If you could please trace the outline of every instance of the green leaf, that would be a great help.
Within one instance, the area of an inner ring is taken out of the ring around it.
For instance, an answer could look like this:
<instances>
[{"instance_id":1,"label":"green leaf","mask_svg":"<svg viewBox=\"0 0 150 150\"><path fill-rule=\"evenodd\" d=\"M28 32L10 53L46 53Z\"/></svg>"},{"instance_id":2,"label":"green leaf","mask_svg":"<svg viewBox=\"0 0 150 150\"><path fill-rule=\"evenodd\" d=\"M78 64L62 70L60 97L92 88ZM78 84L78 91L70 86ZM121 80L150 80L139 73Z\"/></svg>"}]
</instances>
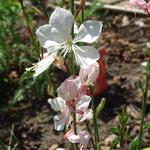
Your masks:
<instances>
[{"instance_id":1,"label":"green leaf","mask_svg":"<svg viewBox=\"0 0 150 150\"><path fill-rule=\"evenodd\" d=\"M120 142L120 140L117 136L114 141L112 143L110 150L116 150L117 143L118 145Z\"/></svg>"},{"instance_id":2,"label":"green leaf","mask_svg":"<svg viewBox=\"0 0 150 150\"><path fill-rule=\"evenodd\" d=\"M61 8L64 4L64 0L56 0L56 4L60 6Z\"/></svg>"},{"instance_id":3,"label":"green leaf","mask_svg":"<svg viewBox=\"0 0 150 150\"><path fill-rule=\"evenodd\" d=\"M129 149L130 150L137 150L138 143L139 139L138 137L135 137L131 143Z\"/></svg>"},{"instance_id":4,"label":"green leaf","mask_svg":"<svg viewBox=\"0 0 150 150\"><path fill-rule=\"evenodd\" d=\"M148 61L147 60L146 70L148 75L150 75L150 62Z\"/></svg>"},{"instance_id":5,"label":"green leaf","mask_svg":"<svg viewBox=\"0 0 150 150\"><path fill-rule=\"evenodd\" d=\"M113 127L109 129L111 130L110 131L114 134L118 136L120 135L120 133L119 128Z\"/></svg>"},{"instance_id":6,"label":"green leaf","mask_svg":"<svg viewBox=\"0 0 150 150\"><path fill-rule=\"evenodd\" d=\"M143 81L139 80L137 83L138 86L141 90L143 93L145 90L145 85Z\"/></svg>"},{"instance_id":7,"label":"green leaf","mask_svg":"<svg viewBox=\"0 0 150 150\"><path fill-rule=\"evenodd\" d=\"M143 127L143 130L144 132L150 129L150 122L146 122Z\"/></svg>"}]
</instances>

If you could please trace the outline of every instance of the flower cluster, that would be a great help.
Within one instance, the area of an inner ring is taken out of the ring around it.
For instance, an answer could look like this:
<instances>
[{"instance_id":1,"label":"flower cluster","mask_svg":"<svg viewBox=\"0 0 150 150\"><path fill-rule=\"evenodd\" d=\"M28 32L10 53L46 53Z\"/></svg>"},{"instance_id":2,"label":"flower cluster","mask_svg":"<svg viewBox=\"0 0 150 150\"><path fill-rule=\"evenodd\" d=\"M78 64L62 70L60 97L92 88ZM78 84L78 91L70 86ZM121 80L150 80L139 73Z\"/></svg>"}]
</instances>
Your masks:
<instances>
[{"instance_id":1,"label":"flower cluster","mask_svg":"<svg viewBox=\"0 0 150 150\"><path fill-rule=\"evenodd\" d=\"M90 103L92 98L89 95L89 86L92 87L96 80L99 75L99 65L96 61L99 59L100 55L98 50L91 46L79 46L82 44L78 44L81 42L90 44L94 42L99 38L102 28L102 23L98 21L94 20L90 20L83 23L78 29L75 24L73 15L68 11L62 8L56 8L52 14L49 20L49 24L44 25L38 28L36 32L39 40L42 47L46 49L46 54L45 52L42 60L38 62L35 66L35 71L34 76L37 76L47 69L48 69L51 64L54 63L57 57L60 56L66 57L66 55L73 55L75 59L75 63L80 66L80 70L78 75L72 75L63 82L57 89L58 97L52 99L48 99L48 103L50 104L52 109L60 113L54 116L54 122L55 130L60 131L64 130L65 127L68 130L64 137L66 139L73 143L78 143L81 150L82 149L86 149L88 144L91 137L90 133L86 130L82 128L82 123L86 121L90 121L93 117L93 110L89 108ZM76 27L74 39L72 38L71 33L73 26ZM73 126L75 121L76 127Z\"/></svg>"},{"instance_id":2,"label":"flower cluster","mask_svg":"<svg viewBox=\"0 0 150 150\"><path fill-rule=\"evenodd\" d=\"M144 10L144 12L148 13L149 15L150 13L150 0L147 2L144 0L130 0L129 3L130 6L133 7L134 7Z\"/></svg>"},{"instance_id":3,"label":"flower cluster","mask_svg":"<svg viewBox=\"0 0 150 150\"><path fill-rule=\"evenodd\" d=\"M54 116L54 120L55 128L58 132L59 131L63 130L65 126L67 127L71 126L71 129L66 133L64 137L73 143L80 143L80 147L84 147L85 148L87 146L90 135L87 130L82 130L80 125L83 121L87 120L91 120L93 117L93 113L92 109L89 108L90 100L91 102L91 97L87 95L86 94L89 85L93 84L96 80L97 77L99 73L99 68L98 63L94 63L87 69L81 69L79 75L80 76L72 76L68 78L59 86L57 90L58 94L58 97L53 99L49 99L48 101L52 108L56 111L58 111L62 113L59 115ZM72 117L72 113L76 113L77 132L76 136L75 134L71 124L73 119Z\"/></svg>"}]
</instances>

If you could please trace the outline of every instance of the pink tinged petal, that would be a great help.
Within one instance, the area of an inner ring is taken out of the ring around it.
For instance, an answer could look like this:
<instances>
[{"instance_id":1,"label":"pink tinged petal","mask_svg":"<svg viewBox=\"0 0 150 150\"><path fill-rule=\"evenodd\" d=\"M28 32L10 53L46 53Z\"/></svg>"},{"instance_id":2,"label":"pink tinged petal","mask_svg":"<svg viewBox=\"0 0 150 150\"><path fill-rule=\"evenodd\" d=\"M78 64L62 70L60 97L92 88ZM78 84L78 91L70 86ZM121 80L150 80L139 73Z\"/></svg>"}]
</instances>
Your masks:
<instances>
[{"instance_id":1,"label":"pink tinged petal","mask_svg":"<svg viewBox=\"0 0 150 150\"><path fill-rule=\"evenodd\" d=\"M40 42L41 46L47 49L56 49L60 47L60 44L65 42L65 41L62 30L59 28L51 26L47 24L46 25L40 26L36 31L36 35L37 35Z\"/></svg>"},{"instance_id":2,"label":"pink tinged petal","mask_svg":"<svg viewBox=\"0 0 150 150\"><path fill-rule=\"evenodd\" d=\"M62 35L65 37L67 38L65 39L71 39L71 35L70 35L72 27L74 20L74 18L70 11L66 10L67 9L59 8L60 7L56 8L52 14L51 15L50 20L49 18L49 23L50 25L55 27L61 30L62 31Z\"/></svg>"},{"instance_id":3,"label":"pink tinged petal","mask_svg":"<svg viewBox=\"0 0 150 150\"><path fill-rule=\"evenodd\" d=\"M96 80L99 74L99 64L97 62L93 63L90 67L89 65L89 68L81 68L79 74L80 78L81 76L82 81L86 81L87 79L87 82L94 83Z\"/></svg>"},{"instance_id":4,"label":"pink tinged petal","mask_svg":"<svg viewBox=\"0 0 150 150\"><path fill-rule=\"evenodd\" d=\"M78 77L75 78L72 76L67 79L59 86L58 91L58 95L63 98L63 99L67 101L68 100L72 100L76 98L78 94L78 91L80 87L81 83L81 79Z\"/></svg>"},{"instance_id":5,"label":"pink tinged petal","mask_svg":"<svg viewBox=\"0 0 150 150\"><path fill-rule=\"evenodd\" d=\"M60 97L59 97L52 99L48 99L48 102L51 106L53 110L63 112L67 109L66 108L65 101Z\"/></svg>"},{"instance_id":6,"label":"pink tinged petal","mask_svg":"<svg viewBox=\"0 0 150 150\"><path fill-rule=\"evenodd\" d=\"M80 26L79 31L75 37L74 42L74 43L79 42L92 43L96 41L99 37L101 33L102 27L102 22L101 22L94 20L90 20L85 22Z\"/></svg>"},{"instance_id":7,"label":"pink tinged petal","mask_svg":"<svg viewBox=\"0 0 150 150\"><path fill-rule=\"evenodd\" d=\"M144 9L146 5L146 4L145 0L130 0L129 3L130 6L132 7L136 7L140 9Z\"/></svg>"},{"instance_id":8,"label":"pink tinged petal","mask_svg":"<svg viewBox=\"0 0 150 150\"><path fill-rule=\"evenodd\" d=\"M84 130L80 132L80 144L85 145L83 146L87 146L89 142L89 140L91 137L88 131L86 130Z\"/></svg>"},{"instance_id":9,"label":"pink tinged petal","mask_svg":"<svg viewBox=\"0 0 150 150\"><path fill-rule=\"evenodd\" d=\"M76 109L79 110L83 111L83 112L87 111L88 108L91 100L91 97L86 95L85 95L83 96L82 96L80 100L76 105Z\"/></svg>"},{"instance_id":10,"label":"pink tinged petal","mask_svg":"<svg viewBox=\"0 0 150 150\"><path fill-rule=\"evenodd\" d=\"M147 4L147 13L149 13L150 15L150 0Z\"/></svg>"},{"instance_id":11,"label":"pink tinged petal","mask_svg":"<svg viewBox=\"0 0 150 150\"><path fill-rule=\"evenodd\" d=\"M36 77L37 76L49 68L50 65L54 62L56 55L56 53L51 53L53 54L48 55L45 57L35 65L35 71L34 76Z\"/></svg>"},{"instance_id":12,"label":"pink tinged petal","mask_svg":"<svg viewBox=\"0 0 150 150\"><path fill-rule=\"evenodd\" d=\"M84 146L85 148L89 142L89 140L91 137L89 133L85 130L82 131L78 125L77 127L77 134L73 134L75 133L73 131L69 131L65 136L66 140L67 139L72 143L78 143Z\"/></svg>"},{"instance_id":13,"label":"pink tinged petal","mask_svg":"<svg viewBox=\"0 0 150 150\"><path fill-rule=\"evenodd\" d=\"M78 135L72 134L74 135L70 135L68 138L68 140L72 143L79 143L80 141L80 136Z\"/></svg>"},{"instance_id":14,"label":"pink tinged petal","mask_svg":"<svg viewBox=\"0 0 150 150\"><path fill-rule=\"evenodd\" d=\"M100 56L98 50L93 47L89 46L83 46L77 47L76 45L75 59L77 64L82 68L87 68L98 60Z\"/></svg>"}]
</instances>

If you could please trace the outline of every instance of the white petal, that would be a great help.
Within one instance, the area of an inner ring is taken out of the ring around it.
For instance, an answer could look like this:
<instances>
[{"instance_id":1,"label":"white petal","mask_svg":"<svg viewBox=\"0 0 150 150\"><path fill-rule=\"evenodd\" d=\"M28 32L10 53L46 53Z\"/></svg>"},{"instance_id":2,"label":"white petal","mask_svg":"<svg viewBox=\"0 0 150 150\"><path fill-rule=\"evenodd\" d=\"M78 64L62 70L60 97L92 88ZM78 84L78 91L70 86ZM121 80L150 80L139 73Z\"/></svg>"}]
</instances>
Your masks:
<instances>
[{"instance_id":1,"label":"white petal","mask_svg":"<svg viewBox=\"0 0 150 150\"><path fill-rule=\"evenodd\" d=\"M67 9L59 8L60 7L56 8L54 12L52 13L50 18L49 20L49 24L53 26L55 26L59 28L63 31L64 36L67 36L68 39L70 36L71 31L74 20L74 18L70 11L66 10Z\"/></svg>"},{"instance_id":2,"label":"white petal","mask_svg":"<svg viewBox=\"0 0 150 150\"><path fill-rule=\"evenodd\" d=\"M74 43L79 42L92 43L98 39L101 33L102 27L102 23L98 21L94 20L90 20L85 22L80 26L79 31L75 37L74 42Z\"/></svg>"},{"instance_id":3,"label":"white petal","mask_svg":"<svg viewBox=\"0 0 150 150\"><path fill-rule=\"evenodd\" d=\"M35 77L42 73L43 72L47 69L48 69L51 64L52 64L55 59L56 55L56 53L53 53L47 56L37 63L35 67L35 71L34 75Z\"/></svg>"},{"instance_id":4,"label":"white petal","mask_svg":"<svg viewBox=\"0 0 150 150\"><path fill-rule=\"evenodd\" d=\"M61 28L51 26L47 24L47 25L40 26L36 31L36 35L37 35L40 42L41 46L47 49L57 49L61 43L64 43L66 39L65 38L67 37L64 37L63 32L61 29Z\"/></svg>"},{"instance_id":5,"label":"white petal","mask_svg":"<svg viewBox=\"0 0 150 150\"><path fill-rule=\"evenodd\" d=\"M55 117L54 115L54 126L55 130L60 131L64 130L65 122L65 118L61 116L56 115Z\"/></svg>"},{"instance_id":6,"label":"white petal","mask_svg":"<svg viewBox=\"0 0 150 150\"><path fill-rule=\"evenodd\" d=\"M98 50L97 51L94 47L88 46L81 46L83 47L78 47L76 48L75 57L76 63L82 68L87 68L98 60L100 56Z\"/></svg>"},{"instance_id":7,"label":"white petal","mask_svg":"<svg viewBox=\"0 0 150 150\"><path fill-rule=\"evenodd\" d=\"M48 99L48 102L51 106L53 110L57 111L61 111L65 110L66 107L65 102L61 97L59 97L52 99Z\"/></svg>"},{"instance_id":8,"label":"white petal","mask_svg":"<svg viewBox=\"0 0 150 150\"><path fill-rule=\"evenodd\" d=\"M81 119L80 118L80 122L82 122L86 120L91 120L93 117L93 110L91 109L89 109L85 112L84 113Z\"/></svg>"},{"instance_id":9,"label":"white petal","mask_svg":"<svg viewBox=\"0 0 150 150\"><path fill-rule=\"evenodd\" d=\"M83 95L78 103L77 102L76 109L79 110L80 110L84 112L88 109L91 99L91 97L86 95L84 95L84 97Z\"/></svg>"}]
</instances>

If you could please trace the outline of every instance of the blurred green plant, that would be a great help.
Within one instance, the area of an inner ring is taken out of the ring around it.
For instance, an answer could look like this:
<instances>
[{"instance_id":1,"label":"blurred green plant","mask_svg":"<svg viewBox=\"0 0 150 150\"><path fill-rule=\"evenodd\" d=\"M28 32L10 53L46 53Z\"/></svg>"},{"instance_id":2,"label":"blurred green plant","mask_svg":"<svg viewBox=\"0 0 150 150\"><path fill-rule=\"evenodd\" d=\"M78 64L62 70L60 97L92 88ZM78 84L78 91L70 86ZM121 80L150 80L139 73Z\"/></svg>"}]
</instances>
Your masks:
<instances>
[{"instance_id":1,"label":"blurred green plant","mask_svg":"<svg viewBox=\"0 0 150 150\"><path fill-rule=\"evenodd\" d=\"M32 21L29 22L33 30L36 24L34 20L34 16L39 16L39 12L41 12L36 6L32 6L31 1L26 0L21 2L24 2L24 8L28 16L28 20L25 20L21 6L18 0L0 0L0 14L4 14L0 16L0 72L0 87L2 90L0 96L1 102L5 104L16 104L22 100L33 99L42 99L46 92L47 87L51 80L48 71L38 78L38 80L33 77L32 73L26 73L24 68L30 67L33 62L37 62L39 58L39 50L32 44L32 40L30 31L27 25L27 21L31 19ZM40 1L36 1L36 5L40 5ZM35 29L31 32L35 33ZM38 41L33 41L36 42Z\"/></svg>"},{"instance_id":2,"label":"blurred green plant","mask_svg":"<svg viewBox=\"0 0 150 150\"><path fill-rule=\"evenodd\" d=\"M116 137L111 146L111 149L114 150L119 143L120 145L120 149L124 149L126 142L130 141L131 139L130 134L129 136L129 131L127 127L127 123L129 118L129 116L126 111L126 109L123 109L118 115L118 119L119 123L118 127L114 127L110 128L110 130L115 136L116 134Z\"/></svg>"}]
</instances>

